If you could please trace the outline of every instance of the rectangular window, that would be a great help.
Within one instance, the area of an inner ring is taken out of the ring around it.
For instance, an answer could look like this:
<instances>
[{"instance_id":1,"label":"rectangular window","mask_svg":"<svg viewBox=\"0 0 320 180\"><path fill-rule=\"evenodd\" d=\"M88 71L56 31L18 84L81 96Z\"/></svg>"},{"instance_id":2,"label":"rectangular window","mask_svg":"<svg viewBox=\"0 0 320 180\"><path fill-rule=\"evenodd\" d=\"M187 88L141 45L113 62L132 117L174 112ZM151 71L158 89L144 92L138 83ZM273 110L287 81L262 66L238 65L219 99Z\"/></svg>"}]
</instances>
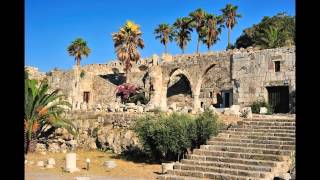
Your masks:
<instances>
[{"instance_id":1,"label":"rectangular window","mask_svg":"<svg viewBox=\"0 0 320 180\"><path fill-rule=\"evenodd\" d=\"M213 92L210 92L209 97L212 98L213 96Z\"/></svg>"},{"instance_id":2,"label":"rectangular window","mask_svg":"<svg viewBox=\"0 0 320 180\"><path fill-rule=\"evenodd\" d=\"M275 72L280 72L280 61L276 61L274 62L275 64Z\"/></svg>"},{"instance_id":3,"label":"rectangular window","mask_svg":"<svg viewBox=\"0 0 320 180\"><path fill-rule=\"evenodd\" d=\"M89 102L89 100L90 92L84 92L83 97L83 101L87 103Z\"/></svg>"}]
</instances>

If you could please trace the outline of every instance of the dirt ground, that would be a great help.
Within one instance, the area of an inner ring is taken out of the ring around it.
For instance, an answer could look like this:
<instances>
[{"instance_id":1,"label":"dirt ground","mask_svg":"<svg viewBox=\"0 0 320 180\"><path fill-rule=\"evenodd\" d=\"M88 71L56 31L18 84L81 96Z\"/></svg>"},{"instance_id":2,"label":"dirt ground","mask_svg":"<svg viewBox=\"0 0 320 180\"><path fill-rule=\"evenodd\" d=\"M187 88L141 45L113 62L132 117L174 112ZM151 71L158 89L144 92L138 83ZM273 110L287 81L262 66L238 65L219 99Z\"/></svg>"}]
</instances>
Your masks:
<instances>
[{"instance_id":1,"label":"dirt ground","mask_svg":"<svg viewBox=\"0 0 320 180\"><path fill-rule=\"evenodd\" d=\"M54 179L73 180L77 177L90 177L90 180L97 179L152 179L156 179L157 175L161 172L161 165L157 163L140 163L121 159L118 155L113 154L109 152L93 151L76 151L77 157L77 167L81 170L78 172L70 173L64 172L65 162L65 158L66 154L62 153L48 153L45 155L38 153L30 153L24 157L27 161L27 164L25 164L25 179L28 180ZM36 165L38 161L45 161L49 158L55 158L56 165L51 169L42 168L37 166ZM114 160L117 165L117 167L110 169L102 165L107 160ZM91 161L89 171L86 170L86 160L88 157ZM30 161L33 161L33 164L30 164Z\"/></svg>"}]
</instances>

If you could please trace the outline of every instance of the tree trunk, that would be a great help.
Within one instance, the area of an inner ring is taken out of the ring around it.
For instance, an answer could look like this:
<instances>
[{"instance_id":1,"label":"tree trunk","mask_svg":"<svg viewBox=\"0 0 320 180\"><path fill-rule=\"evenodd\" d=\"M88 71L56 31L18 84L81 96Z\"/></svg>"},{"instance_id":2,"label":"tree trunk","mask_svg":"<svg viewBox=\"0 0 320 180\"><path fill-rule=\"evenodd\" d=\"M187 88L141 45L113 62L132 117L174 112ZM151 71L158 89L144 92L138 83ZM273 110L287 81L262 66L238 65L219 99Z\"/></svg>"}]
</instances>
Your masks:
<instances>
[{"instance_id":1,"label":"tree trunk","mask_svg":"<svg viewBox=\"0 0 320 180\"><path fill-rule=\"evenodd\" d=\"M231 27L228 27L228 44L227 49L231 48L230 47L230 39Z\"/></svg>"},{"instance_id":2,"label":"tree trunk","mask_svg":"<svg viewBox=\"0 0 320 180\"><path fill-rule=\"evenodd\" d=\"M182 48L182 54L184 54L184 48Z\"/></svg>"},{"instance_id":3,"label":"tree trunk","mask_svg":"<svg viewBox=\"0 0 320 180\"><path fill-rule=\"evenodd\" d=\"M198 37L197 48L196 52L198 55L199 51L200 39L200 38L201 37Z\"/></svg>"},{"instance_id":4,"label":"tree trunk","mask_svg":"<svg viewBox=\"0 0 320 180\"><path fill-rule=\"evenodd\" d=\"M78 58L76 59L77 63L77 66L80 66L80 58Z\"/></svg>"},{"instance_id":5,"label":"tree trunk","mask_svg":"<svg viewBox=\"0 0 320 180\"><path fill-rule=\"evenodd\" d=\"M167 54L167 45L165 43L164 47L165 45L165 54Z\"/></svg>"}]
</instances>

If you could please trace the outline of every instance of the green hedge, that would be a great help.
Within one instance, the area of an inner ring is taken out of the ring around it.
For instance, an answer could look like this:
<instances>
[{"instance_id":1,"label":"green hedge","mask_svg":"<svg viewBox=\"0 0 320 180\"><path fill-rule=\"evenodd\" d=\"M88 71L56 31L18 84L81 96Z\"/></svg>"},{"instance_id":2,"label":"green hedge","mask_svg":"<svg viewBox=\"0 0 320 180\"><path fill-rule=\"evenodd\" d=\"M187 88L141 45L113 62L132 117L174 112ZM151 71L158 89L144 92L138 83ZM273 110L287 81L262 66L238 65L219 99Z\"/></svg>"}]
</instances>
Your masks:
<instances>
[{"instance_id":1,"label":"green hedge","mask_svg":"<svg viewBox=\"0 0 320 180\"><path fill-rule=\"evenodd\" d=\"M254 102L253 102L252 106L251 104L252 113L256 113L259 114L260 112L260 107L266 107L267 109L267 114L271 114L273 113L273 109L271 105L270 105L266 102L264 100L260 101L258 100Z\"/></svg>"},{"instance_id":2,"label":"green hedge","mask_svg":"<svg viewBox=\"0 0 320 180\"><path fill-rule=\"evenodd\" d=\"M138 119L134 126L134 130L137 134L145 152L151 157L157 160L175 160L189 149L195 148L202 144L204 144L209 137L217 134L218 129L217 116L213 115L212 112L206 111L206 112L196 117L195 118L187 114L178 114L174 113L170 115L161 114L158 116L146 116L142 118Z\"/></svg>"}]
</instances>

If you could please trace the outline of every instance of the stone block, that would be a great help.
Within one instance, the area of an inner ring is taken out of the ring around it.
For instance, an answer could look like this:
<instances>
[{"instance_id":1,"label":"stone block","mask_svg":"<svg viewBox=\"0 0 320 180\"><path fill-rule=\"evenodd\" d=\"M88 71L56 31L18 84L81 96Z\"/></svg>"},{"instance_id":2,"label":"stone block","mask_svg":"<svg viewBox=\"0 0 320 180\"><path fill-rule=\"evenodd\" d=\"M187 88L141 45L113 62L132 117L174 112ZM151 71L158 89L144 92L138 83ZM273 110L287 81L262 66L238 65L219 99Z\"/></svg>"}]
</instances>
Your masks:
<instances>
[{"instance_id":1,"label":"stone block","mask_svg":"<svg viewBox=\"0 0 320 180\"><path fill-rule=\"evenodd\" d=\"M76 153L70 153L66 154L66 162L65 171L68 172L72 173L77 171L81 171L76 167Z\"/></svg>"},{"instance_id":2,"label":"stone block","mask_svg":"<svg viewBox=\"0 0 320 180\"><path fill-rule=\"evenodd\" d=\"M108 161L105 161L103 165L107 167L108 168L113 168L117 167L117 163L116 165L115 161L110 160L106 160Z\"/></svg>"},{"instance_id":3,"label":"stone block","mask_svg":"<svg viewBox=\"0 0 320 180\"><path fill-rule=\"evenodd\" d=\"M174 163L162 163L161 165L162 169L162 173L167 173L168 170L173 170Z\"/></svg>"},{"instance_id":4,"label":"stone block","mask_svg":"<svg viewBox=\"0 0 320 180\"><path fill-rule=\"evenodd\" d=\"M266 107L260 107L260 114L267 114L268 110Z\"/></svg>"}]
</instances>

